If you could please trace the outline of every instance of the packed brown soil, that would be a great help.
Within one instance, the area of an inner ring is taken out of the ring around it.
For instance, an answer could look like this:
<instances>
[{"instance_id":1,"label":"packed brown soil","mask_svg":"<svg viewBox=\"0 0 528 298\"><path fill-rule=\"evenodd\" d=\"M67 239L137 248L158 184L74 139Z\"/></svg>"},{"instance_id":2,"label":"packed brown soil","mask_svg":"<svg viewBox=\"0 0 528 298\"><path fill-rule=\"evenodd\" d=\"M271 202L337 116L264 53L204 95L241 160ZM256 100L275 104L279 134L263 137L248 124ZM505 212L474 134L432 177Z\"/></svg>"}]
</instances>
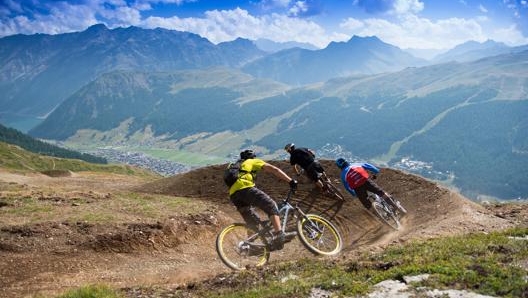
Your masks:
<instances>
[{"instance_id":1,"label":"packed brown soil","mask_svg":"<svg viewBox=\"0 0 528 298\"><path fill-rule=\"evenodd\" d=\"M0 221L0 297L31 297L38 294L52 296L87 284L105 284L118 288L152 287L170 289L230 272L217 256L214 248L216 233L229 222L240 221L239 215L229 201L221 178L224 164L199 169L183 174L148 182L141 179L107 174L77 173L46 175L41 173L19 174L0 170L0 214L4 214ZM380 186L400 200L409 211L402 221L402 228L396 231L384 225L362 207L358 200L348 194L345 203L324 196L302 177L295 199L307 212L322 214L336 223L345 239L344 251L335 259L351 257L360 251L382 249L388 245L418 239L472 232L488 232L528 223L528 211L525 204L477 204L448 189L418 176L391 169L383 169L376 181ZM203 211L183 213L179 210L164 210L168 215L163 219L115 214L115 218L104 224L87 220L74 222L62 220L60 214L81 208L93 208L95 214L113 201L115 193L124 191L137 192L145 194L160 194L193 198L197 206L206 206ZM24 198L36 198L46 206L52 206L56 218L46 221L16 217L17 208L23 204ZM276 199L283 197L289 185L264 172L258 175L257 185ZM295 239L279 252L272 254L271 263L303 257L316 258L304 250ZM331 161L322 161L328 174L339 188L338 172ZM272 162L291 175L291 168L286 162Z\"/></svg>"}]
</instances>

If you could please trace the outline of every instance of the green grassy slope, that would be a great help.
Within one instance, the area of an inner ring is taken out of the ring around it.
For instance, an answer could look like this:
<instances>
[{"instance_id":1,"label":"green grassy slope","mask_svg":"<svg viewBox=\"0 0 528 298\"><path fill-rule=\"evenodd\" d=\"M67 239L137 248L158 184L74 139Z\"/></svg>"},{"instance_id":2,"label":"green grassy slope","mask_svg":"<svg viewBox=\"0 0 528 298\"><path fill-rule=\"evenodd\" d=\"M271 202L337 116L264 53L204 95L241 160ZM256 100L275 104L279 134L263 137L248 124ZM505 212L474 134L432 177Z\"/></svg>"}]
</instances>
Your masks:
<instances>
[{"instance_id":1,"label":"green grassy slope","mask_svg":"<svg viewBox=\"0 0 528 298\"><path fill-rule=\"evenodd\" d=\"M158 176L158 174L142 169L120 164L95 164L75 159L66 159L41 155L29 152L15 145L0 142L0 168L16 171L25 172L41 172L54 170L59 171L87 171L104 172L129 175L152 176Z\"/></svg>"}]
</instances>

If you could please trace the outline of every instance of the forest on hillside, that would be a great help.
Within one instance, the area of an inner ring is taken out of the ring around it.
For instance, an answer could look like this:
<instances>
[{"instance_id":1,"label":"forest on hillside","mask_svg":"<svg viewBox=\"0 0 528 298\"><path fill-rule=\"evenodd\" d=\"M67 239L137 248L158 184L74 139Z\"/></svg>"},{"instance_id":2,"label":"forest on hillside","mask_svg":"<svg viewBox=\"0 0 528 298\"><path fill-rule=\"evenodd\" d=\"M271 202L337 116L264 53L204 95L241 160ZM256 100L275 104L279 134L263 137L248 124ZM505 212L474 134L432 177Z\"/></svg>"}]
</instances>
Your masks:
<instances>
[{"instance_id":1,"label":"forest on hillside","mask_svg":"<svg viewBox=\"0 0 528 298\"><path fill-rule=\"evenodd\" d=\"M107 164L107 159L84 153L81 153L76 151L63 148L31 137L15 129L4 126L0 123L0 141L18 146L26 150L43 155L64 158L77 159L92 163L103 164Z\"/></svg>"}]
</instances>

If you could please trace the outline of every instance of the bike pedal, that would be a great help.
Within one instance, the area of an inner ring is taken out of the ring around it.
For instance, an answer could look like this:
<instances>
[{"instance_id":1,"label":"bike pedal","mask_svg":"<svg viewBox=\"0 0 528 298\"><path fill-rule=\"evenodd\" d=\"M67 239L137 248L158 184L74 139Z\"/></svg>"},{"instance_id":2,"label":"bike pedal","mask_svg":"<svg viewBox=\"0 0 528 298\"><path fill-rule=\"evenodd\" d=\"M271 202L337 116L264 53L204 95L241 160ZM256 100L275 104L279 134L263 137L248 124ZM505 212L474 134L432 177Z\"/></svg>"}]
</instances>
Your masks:
<instances>
[{"instance_id":1,"label":"bike pedal","mask_svg":"<svg viewBox=\"0 0 528 298\"><path fill-rule=\"evenodd\" d=\"M285 232L284 236L285 236L286 239L291 238L295 238L293 237L297 236L297 232L295 231L291 231L293 232Z\"/></svg>"}]
</instances>

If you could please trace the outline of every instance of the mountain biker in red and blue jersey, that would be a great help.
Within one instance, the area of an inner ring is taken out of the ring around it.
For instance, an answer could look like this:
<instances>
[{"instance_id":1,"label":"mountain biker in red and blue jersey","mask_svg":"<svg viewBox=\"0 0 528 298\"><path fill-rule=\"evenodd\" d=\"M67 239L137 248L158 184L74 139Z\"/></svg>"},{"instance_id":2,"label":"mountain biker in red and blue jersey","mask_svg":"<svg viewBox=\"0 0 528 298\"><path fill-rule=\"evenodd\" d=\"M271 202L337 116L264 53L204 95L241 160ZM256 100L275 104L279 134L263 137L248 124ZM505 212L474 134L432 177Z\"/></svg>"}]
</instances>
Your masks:
<instances>
[{"instance_id":1,"label":"mountain biker in red and blue jersey","mask_svg":"<svg viewBox=\"0 0 528 298\"><path fill-rule=\"evenodd\" d=\"M389 197L389 194L376 184L373 180L380 171L377 167L369 163L355 163L351 164L342 158L336 159L336 166L341 169L341 180L346 190L354 196L357 196L365 208L370 209L373 203L368 199L368 195L367 191L374 193L385 199ZM373 173L372 178L369 174L369 172Z\"/></svg>"}]
</instances>

